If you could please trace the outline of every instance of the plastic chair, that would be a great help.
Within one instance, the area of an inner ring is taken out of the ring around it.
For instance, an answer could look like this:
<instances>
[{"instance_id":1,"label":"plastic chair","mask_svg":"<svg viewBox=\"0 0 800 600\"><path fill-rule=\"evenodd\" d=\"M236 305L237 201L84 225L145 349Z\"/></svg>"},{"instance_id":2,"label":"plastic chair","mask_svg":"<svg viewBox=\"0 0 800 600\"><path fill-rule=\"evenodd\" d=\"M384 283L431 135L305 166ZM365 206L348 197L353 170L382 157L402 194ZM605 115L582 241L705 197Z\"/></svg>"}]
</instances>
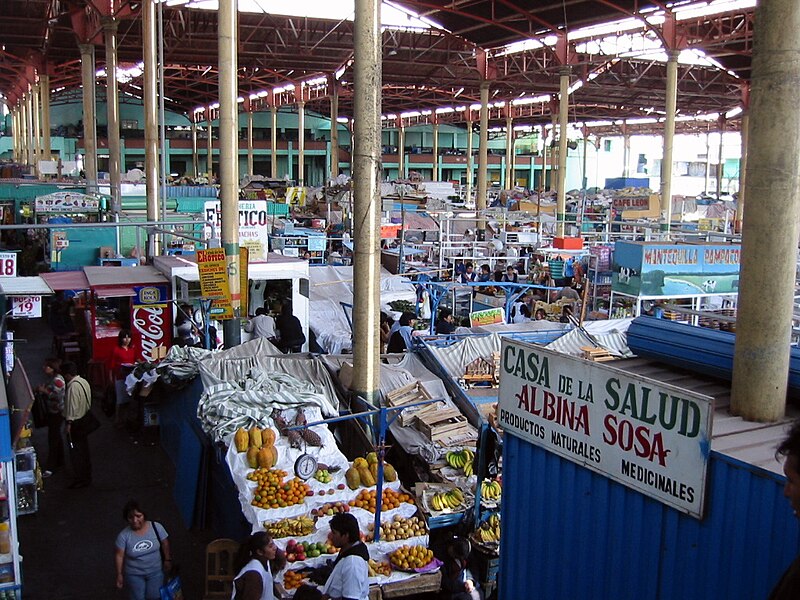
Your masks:
<instances>
[{"instance_id":1,"label":"plastic chair","mask_svg":"<svg viewBox=\"0 0 800 600\"><path fill-rule=\"evenodd\" d=\"M236 574L234 570L234 564L239 548L239 543L231 539L221 538L208 543L206 551L206 575L204 600L222 599L229 600L232 593L233 580Z\"/></svg>"}]
</instances>

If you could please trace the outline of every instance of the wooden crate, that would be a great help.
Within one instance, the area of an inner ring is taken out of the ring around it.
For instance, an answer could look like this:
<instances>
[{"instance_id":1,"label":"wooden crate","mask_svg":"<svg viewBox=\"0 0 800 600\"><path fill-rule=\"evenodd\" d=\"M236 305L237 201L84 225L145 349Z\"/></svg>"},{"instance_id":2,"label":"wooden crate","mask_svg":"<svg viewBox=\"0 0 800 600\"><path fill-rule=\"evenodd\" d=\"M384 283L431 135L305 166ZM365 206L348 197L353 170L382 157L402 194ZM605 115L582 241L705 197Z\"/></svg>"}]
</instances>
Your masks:
<instances>
[{"instance_id":1,"label":"wooden crate","mask_svg":"<svg viewBox=\"0 0 800 600\"><path fill-rule=\"evenodd\" d=\"M431 396L421 383L415 382L396 389L386 394L386 405L392 407L399 407L418 402L431 399ZM441 409L443 402L439 402L406 409L399 411L398 422L403 426L408 426L413 425L418 414L423 410L433 408L437 410Z\"/></svg>"},{"instance_id":2,"label":"wooden crate","mask_svg":"<svg viewBox=\"0 0 800 600\"><path fill-rule=\"evenodd\" d=\"M583 358L595 362L606 362L615 360L615 357L608 352L605 348L600 348L585 346L580 348L583 353Z\"/></svg>"},{"instance_id":3,"label":"wooden crate","mask_svg":"<svg viewBox=\"0 0 800 600\"><path fill-rule=\"evenodd\" d=\"M419 574L409 579L400 582L384 584L382 587L382 598L386 599L397 598L401 598L406 596L427 593L433 593L438 592L441 588L441 572L437 571L433 573Z\"/></svg>"},{"instance_id":4,"label":"wooden crate","mask_svg":"<svg viewBox=\"0 0 800 600\"><path fill-rule=\"evenodd\" d=\"M447 407L417 415L416 426L427 438L433 442L438 442L449 439L467 435L470 427L468 421L459 410Z\"/></svg>"}]
</instances>

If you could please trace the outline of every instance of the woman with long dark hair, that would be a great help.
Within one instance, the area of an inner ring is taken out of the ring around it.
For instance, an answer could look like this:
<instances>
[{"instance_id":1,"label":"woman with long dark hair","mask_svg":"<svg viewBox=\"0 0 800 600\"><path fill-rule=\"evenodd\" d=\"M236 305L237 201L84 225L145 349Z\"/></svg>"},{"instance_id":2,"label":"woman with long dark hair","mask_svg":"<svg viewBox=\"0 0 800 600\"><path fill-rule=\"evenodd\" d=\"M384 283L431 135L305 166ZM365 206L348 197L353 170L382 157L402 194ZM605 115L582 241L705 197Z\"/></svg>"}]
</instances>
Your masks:
<instances>
[{"instance_id":1,"label":"woman with long dark hair","mask_svg":"<svg viewBox=\"0 0 800 600\"><path fill-rule=\"evenodd\" d=\"M132 344L132 338L130 330L123 329L119 332L117 345L113 350L111 358L110 368L113 377L115 388L115 414L114 421L116 426L123 426L124 422L127 417L128 409L131 401L131 397L128 393L125 384L125 379L127 375L125 367L134 365L136 357L135 350Z\"/></svg>"},{"instance_id":2,"label":"woman with long dark hair","mask_svg":"<svg viewBox=\"0 0 800 600\"><path fill-rule=\"evenodd\" d=\"M238 573L234 580L232 598L247 600L274 600L273 583L273 572L277 572L285 566L286 562L285 556L277 547L269 534L264 531L253 533L242 545L237 565Z\"/></svg>"}]
</instances>

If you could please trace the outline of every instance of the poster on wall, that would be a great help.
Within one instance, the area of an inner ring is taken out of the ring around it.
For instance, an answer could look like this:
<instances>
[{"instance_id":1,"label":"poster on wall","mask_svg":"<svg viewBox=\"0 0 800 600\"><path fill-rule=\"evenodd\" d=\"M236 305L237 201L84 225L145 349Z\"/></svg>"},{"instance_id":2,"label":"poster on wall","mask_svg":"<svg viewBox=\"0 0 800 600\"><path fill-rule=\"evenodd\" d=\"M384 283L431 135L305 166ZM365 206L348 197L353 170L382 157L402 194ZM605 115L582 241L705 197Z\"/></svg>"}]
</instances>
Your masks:
<instances>
[{"instance_id":1,"label":"poster on wall","mask_svg":"<svg viewBox=\"0 0 800 600\"><path fill-rule=\"evenodd\" d=\"M499 422L505 431L697 518L703 518L713 408L711 398L597 363L551 351L529 343L503 339L501 349L499 404Z\"/></svg>"},{"instance_id":2,"label":"poster on wall","mask_svg":"<svg viewBox=\"0 0 800 600\"><path fill-rule=\"evenodd\" d=\"M137 361L155 362L164 357L172 343L172 312L168 302L168 292L166 286L142 286L134 288L135 296L132 300L131 316L132 328L131 326L132 343L137 352Z\"/></svg>"},{"instance_id":3,"label":"poster on wall","mask_svg":"<svg viewBox=\"0 0 800 600\"><path fill-rule=\"evenodd\" d=\"M202 297L214 299L209 312L213 319L233 319L232 301L227 272L227 263L224 248L211 248L197 251L197 259Z\"/></svg>"},{"instance_id":4,"label":"poster on wall","mask_svg":"<svg viewBox=\"0 0 800 600\"><path fill-rule=\"evenodd\" d=\"M262 262L267 260L267 254L269 250L269 241L270 221L267 200L241 200L239 204L239 245L248 249L250 262ZM217 237L221 237L221 205L219 200L204 202L205 225L205 239L211 239L213 231ZM213 223L213 228L209 225Z\"/></svg>"},{"instance_id":5,"label":"poster on wall","mask_svg":"<svg viewBox=\"0 0 800 600\"><path fill-rule=\"evenodd\" d=\"M733 294L738 293L741 246L732 244L662 244L618 241L615 245L612 269L612 291L637 296L654 296L671 297L713 294Z\"/></svg>"}]
</instances>

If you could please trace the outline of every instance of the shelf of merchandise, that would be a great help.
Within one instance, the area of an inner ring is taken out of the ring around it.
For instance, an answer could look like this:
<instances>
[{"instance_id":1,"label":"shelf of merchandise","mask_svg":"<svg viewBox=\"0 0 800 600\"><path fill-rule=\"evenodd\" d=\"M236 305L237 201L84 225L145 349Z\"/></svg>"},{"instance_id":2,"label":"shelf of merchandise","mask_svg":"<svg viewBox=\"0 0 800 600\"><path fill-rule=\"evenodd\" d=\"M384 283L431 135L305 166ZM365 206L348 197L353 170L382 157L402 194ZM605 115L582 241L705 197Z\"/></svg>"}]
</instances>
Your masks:
<instances>
[{"instance_id":1,"label":"shelf of merchandise","mask_svg":"<svg viewBox=\"0 0 800 600\"><path fill-rule=\"evenodd\" d=\"M270 235L270 247L274 250L280 250L284 255L302 258L306 251L310 252L309 265L326 265L326 254L325 250L327 241L326 237L322 235L317 236L305 235Z\"/></svg>"},{"instance_id":2,"label":"shelf of merchandise","mask_svg":"<svg viewBox=\"0 0 800 600\"><path fill-rule=\"evenodd\" d=\"M598 300L609 301L611 292L612 272L609 268L608 270L599 269L597 265L601 262L601 257L594 255L590 255L587 276L590 283L591 301L591 309L596 311L599 310L598 304Z\"/></svg>"}]
</instances>

